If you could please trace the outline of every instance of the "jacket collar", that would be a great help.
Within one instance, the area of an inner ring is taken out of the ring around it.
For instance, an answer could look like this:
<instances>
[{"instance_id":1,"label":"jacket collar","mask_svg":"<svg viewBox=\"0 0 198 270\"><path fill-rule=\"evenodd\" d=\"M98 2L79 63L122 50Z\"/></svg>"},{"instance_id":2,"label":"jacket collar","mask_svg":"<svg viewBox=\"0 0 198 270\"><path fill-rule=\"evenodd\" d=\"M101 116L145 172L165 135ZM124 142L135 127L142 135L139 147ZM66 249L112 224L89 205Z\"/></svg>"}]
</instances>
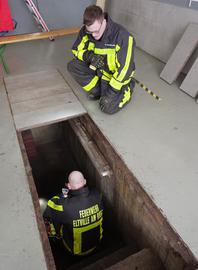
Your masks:
<instances>
[{"instance_id":1,"label":"jacket collar","mask_svg":"<svg viewBox=\"0 0 198 270\"><path fill-rule=\"evenodd\" d=\"M82 195L87 196L89 194L89 190L87 186L81 188L80 189L74 190L69 190L69 194L72 198L74 196L78 196Z\"/></svg>"},{"instance_id":2,"label":"jacket collar","mask_svg":"<svg viewBox=\"0 0 198 270\"><path fill-rule=\"evenodd\" d=\"M112 30L113 21L112 20L108 14L109 13L104 13L105 17L105 18L107 22L106 28L103 34L102 39L104 38L105 39L111 34Z\"/></svg>"}]
</instances>

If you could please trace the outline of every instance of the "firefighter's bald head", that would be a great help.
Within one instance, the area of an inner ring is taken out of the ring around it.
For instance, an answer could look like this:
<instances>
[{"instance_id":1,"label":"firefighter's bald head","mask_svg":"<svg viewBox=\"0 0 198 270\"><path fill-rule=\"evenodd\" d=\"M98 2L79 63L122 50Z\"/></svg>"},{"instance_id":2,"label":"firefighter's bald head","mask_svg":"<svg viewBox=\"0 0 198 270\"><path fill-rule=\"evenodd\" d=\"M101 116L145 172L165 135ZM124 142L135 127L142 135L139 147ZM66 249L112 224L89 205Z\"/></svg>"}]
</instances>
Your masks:
<instances>
[{"instance_id":1,"label":"firefighter's bald head","mask_svg":"<svg viewBox=\"0 0 198 270\"><path fill-rule=\"evenodd\" d=\"M68 188L72 190L75 190L81 188L86 185L86 180L81 172L77 171L73 171L69 174L68 181Z\"/></svg>"}]
</instances>

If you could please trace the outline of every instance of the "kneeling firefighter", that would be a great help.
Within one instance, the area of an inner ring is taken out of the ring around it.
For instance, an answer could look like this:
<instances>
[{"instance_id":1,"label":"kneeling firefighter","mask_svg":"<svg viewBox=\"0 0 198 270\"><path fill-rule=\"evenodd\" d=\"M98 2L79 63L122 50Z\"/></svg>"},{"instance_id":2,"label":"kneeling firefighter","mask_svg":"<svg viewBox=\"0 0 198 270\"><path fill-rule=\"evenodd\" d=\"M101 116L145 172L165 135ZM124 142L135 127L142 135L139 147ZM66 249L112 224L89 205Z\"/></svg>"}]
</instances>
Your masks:
<instances>
[{"instance_id":1,"label":"kneeling firefighter","mask_svg":"<svg viewBox=\"0 0 198 270\"><path fill-rule=\"evenodd\" d=\"M134 57L135 39L122 26L112 21L108 14L103 12L99 6L93 5L86 8L84 14L84 23L72 48L72 51L75 57L73 60L68 63L68 70L75 79L88 94L88 98L94 100L99 100L99 105L101 110L106 113L111 114L115 113L122 109L131 99L133 89L135 85L133 78L135 70Z\"/></svg>"}]
</instances>

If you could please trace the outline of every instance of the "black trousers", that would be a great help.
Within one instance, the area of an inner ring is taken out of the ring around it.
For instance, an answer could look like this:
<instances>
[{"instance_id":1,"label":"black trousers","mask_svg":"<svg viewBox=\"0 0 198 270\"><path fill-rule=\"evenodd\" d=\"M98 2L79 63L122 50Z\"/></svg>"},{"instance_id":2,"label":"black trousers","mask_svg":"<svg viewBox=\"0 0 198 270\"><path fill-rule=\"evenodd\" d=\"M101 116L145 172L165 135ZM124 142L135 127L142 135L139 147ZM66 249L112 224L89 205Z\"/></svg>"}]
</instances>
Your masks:
<instances>
[{"instance_id":1,"label":"black trousers","mask_svg":"<svg viewBox=\"0 0 198 270\"><path fill-rule=\"evenodd\" d=\"M86 63L77 59L74 59L69 62L67 66L68 70L75 80L83 87L84 87L89 84L92 79L96 76L100 77L96 85L91 89L90 89L88 93L92 93L101 97L101 99L99 102L100 107L102 111L109 114L113 114L117 112L127 105L131 99L132 92L135 85L135 83L132 79L128 85L125 85L118 91L113 90L108 81L101 79L102 75L103 74L99 71L94 71L91 69L89 67ZM103 100L105 101L101 106L101 104Z\"/></svg>"}]
</instances>

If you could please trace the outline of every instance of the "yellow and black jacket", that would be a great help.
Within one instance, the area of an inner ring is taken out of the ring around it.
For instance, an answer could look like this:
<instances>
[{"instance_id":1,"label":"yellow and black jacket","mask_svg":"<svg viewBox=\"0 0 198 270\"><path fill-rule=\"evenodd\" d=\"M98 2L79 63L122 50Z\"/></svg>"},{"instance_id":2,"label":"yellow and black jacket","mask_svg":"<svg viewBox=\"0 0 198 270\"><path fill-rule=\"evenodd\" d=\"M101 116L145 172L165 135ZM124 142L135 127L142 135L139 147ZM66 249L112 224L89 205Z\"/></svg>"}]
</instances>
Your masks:
<instances>
[{"instance_id":1,"label":"yellow and black jacket","mask_svg":"<svg viewBox=\"0 0 198 270\"><path fill-rule=\"evenodd\" d=\"M100 194L95 190L89 190L87 186L77 190L70 190L67 197L65 198L61 195L55 196L49 201L46 209L44 213L44 218L49 220L53 229L51 227L51 236L59 235L63 239L63 243L68 251L75 255L85 255L89 253L94 250L102 238L103 232L102 224L103 220L103 207L102 198Z\"/></svg>"},{"instance_id":2,"label":"yellow and black jacket","mask_svg":"<svg viewBox=\"0 0 198 270\"><path fill-rule=\"evenodd\" d=\"M100 40L95 40L91 35L86 32L85 26L82 27L74 44L72 48L72 51L75 57L82 61L85 60L83 56L86 51L89 50L93 51L96 54L105 55L107 60L105 67L101 69L102 74L102 79L108 81L111 87L116 90L120 90L123 86L129 84L130 81L134 74L135 67L134 60L134 55L135 41L133 37L125 28L118 24L112 21L108 14L104 14L107 21L107 25L104 34ZM84 87L83 86L84 90L89 91L96 85L99 79L96 74L91 83Z\"/></svg>"}]
</instances>

